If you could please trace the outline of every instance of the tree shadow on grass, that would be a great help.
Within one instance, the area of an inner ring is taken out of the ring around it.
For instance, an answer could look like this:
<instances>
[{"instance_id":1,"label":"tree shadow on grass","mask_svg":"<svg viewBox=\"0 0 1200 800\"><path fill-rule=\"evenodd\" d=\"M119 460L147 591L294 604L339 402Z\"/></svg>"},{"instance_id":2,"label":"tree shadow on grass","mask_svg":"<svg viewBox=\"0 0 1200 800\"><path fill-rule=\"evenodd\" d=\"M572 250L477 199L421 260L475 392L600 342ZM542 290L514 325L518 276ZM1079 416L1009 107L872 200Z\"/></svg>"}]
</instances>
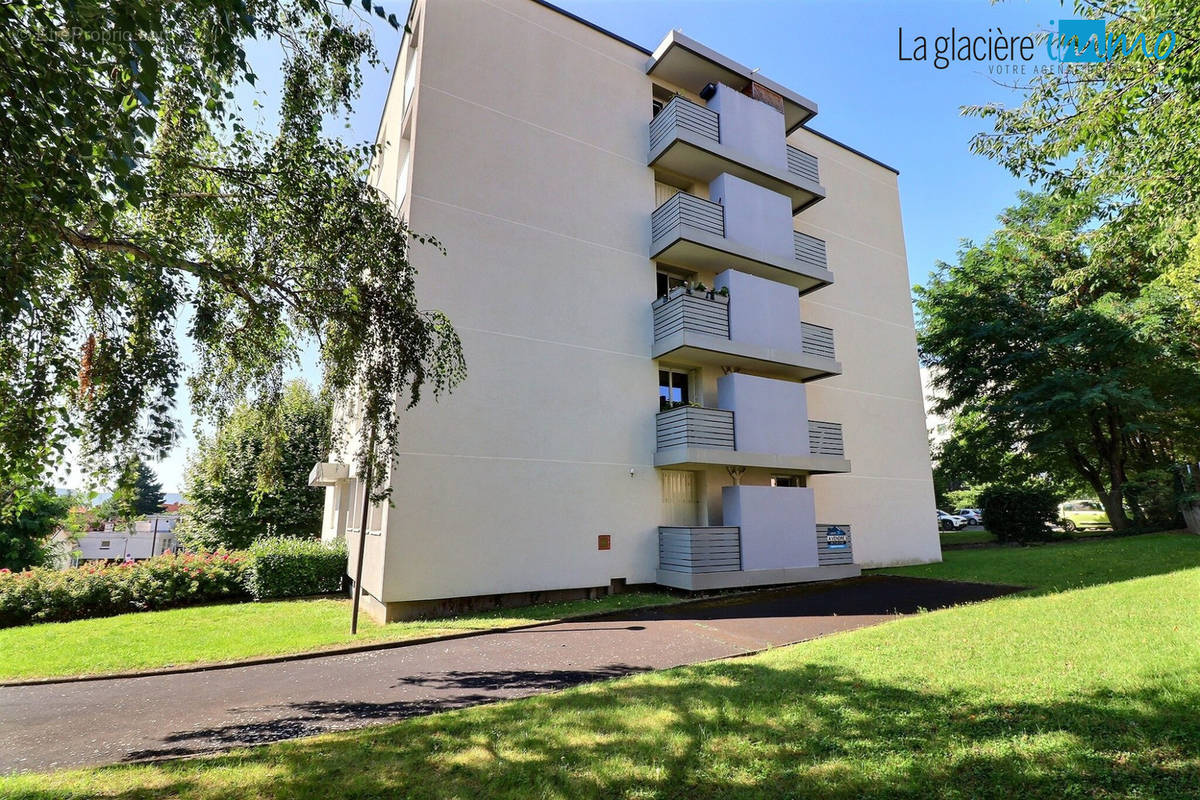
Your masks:
<instances>
[{"instance_id":1,"label":"tree shadow on grass","mask_svg":"<svg viewBox=\"0 0 1200 800\"><path fill-rule=\"evenodd\" d=\"M685 668L528 700L415 719L396 725L268 746L195 761L170 762L153 767L168 785L150 794L141 789L114 794L124 800L149 796L322 798L337 797L474 798L865 798L1111 798L1124 797L1195 798L1200 792L1200 687L1167 675L1155 686L1125 693L1098 691L1048 703L989 703L967 693L918 690L869 681L856 674L813 663L783 669L750 659ZM72 796L37 789L17 798ZM124 769L115 766L95 772L98 782Z\"/></svg>"}]
</instances>

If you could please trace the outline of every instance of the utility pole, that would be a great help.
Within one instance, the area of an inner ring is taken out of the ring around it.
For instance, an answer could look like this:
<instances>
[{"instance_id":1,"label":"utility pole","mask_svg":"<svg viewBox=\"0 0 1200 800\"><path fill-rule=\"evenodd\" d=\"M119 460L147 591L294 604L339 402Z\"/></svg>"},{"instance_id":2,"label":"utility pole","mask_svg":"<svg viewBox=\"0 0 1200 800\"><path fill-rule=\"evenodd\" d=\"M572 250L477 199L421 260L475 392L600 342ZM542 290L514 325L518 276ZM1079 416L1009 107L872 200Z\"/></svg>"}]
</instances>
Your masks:
<instances>
[{"instance_id":1,"label":"utility pole","mask_svg":"<svg viewBox=\"0 0 1200 800\"><path fill-rule=\"evenodd\" d=\"M356 636L361 594L361 584L371 491L375 441L375 433L372 425L368 438L362 511L359 532L356 569L353 587L351 634Z\"/></svg>"}]
</instances>

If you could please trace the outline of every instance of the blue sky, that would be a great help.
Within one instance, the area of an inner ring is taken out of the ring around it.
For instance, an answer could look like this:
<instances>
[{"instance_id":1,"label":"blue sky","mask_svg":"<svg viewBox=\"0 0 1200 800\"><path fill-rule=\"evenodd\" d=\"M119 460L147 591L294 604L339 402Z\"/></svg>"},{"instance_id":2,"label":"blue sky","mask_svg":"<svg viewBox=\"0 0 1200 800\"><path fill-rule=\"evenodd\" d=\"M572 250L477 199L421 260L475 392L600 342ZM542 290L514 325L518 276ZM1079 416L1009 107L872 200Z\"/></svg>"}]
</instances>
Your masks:
<instances>
[{"instance_id":1,"label":"blue sky","mask_svg":"<svg viewBox=\"0 0 1200 800\"><path fill-rule=\"evenodd\" d=\"M574 0L559 0L558 5L651 50L672 27L818 102L819 113L810 126L900 170L900 187L911 283L922 283L938 260L952 261L962 239L983 239L995 228L995 217L1027 184L988 160L970 153L967 142L983 126L980 120L961 116L962 105L1015 101L1017 95L1000 84L1030 77L989 74L987 63L952 63L947 69L935 69L932 60L905 62L898 60L899 28L909 44L915 36L949 36L952 26L958 35L1019 35L1052 28L1054 19L1072 16L1057 0L1013 0L996 4L984 0ZM355 113L345 121L344 137L351 141L373 140L389 82L390 74L381 67L368 75ZM180 408L188 435L172 455L156 467L167 491L179 490L191 440L191 414ZM269 70L272 51L259 47L249 53L258 73L260 101L270 108L278 83ZM376 41L388 70L393 64L401 37L385 25L378 25ZM408 3L375 0L399 17L406 16ZM299 371L314 381L320 374L310 362Z\"/></svg>"}]
</instances>

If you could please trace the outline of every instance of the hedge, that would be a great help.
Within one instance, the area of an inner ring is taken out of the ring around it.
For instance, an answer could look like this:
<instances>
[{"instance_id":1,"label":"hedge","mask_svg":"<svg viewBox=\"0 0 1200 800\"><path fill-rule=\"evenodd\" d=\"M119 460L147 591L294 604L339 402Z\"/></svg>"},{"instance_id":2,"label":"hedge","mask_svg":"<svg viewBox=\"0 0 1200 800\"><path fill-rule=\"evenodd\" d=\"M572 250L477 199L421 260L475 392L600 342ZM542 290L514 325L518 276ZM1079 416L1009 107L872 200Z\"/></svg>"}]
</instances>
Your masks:
<instances>
[{"instance_id":1,"label":"hedge","mask_svg":"<svg viewBox=\"0 0 1200 800\"><path fill-rule=\"evenodd\" d=\"M0 627L108 616L228 600L261 599L334 593L341 591L348 557L344 541L331 546L315 540L274 537L256 541L248 551L219 551L211 553L168 553L139 562L115 564L95 562L64 570L37 568L15 573L0 568Z\"/></svg>"},{"instance_id":2,"label":"hedge","mask_svg":"<svg viewBox=\"0 0 1200 800\"><path fill-rule=\"evenodd\" d=\"M342 590L347 563L347 551L344 539L330 545L319 540L281 537L266 537L253 542L249 551L251 563L246 575L246 586L249 593L256 600L293 596L334 593Z\"/></svg>"},{"instance_id":3,"label":"hedge","mask_svg":"<svg viewBox=\"0 0 1200 800\"><path fill-rule=\"evenodd\" d=\"M96 562L69 569L36 568L15 573L0 569L0 627L40 622L76 620L246 597L245 574L249 559L245 553L218 551L206 554L165 554L141 562L114 564Z\"/></svg>"},{"instance_id":4,"label":"hedge","mask_svg":"<svg viewBox=\"0 0 1200 800\"><path fill-rule=\"evenodd\" d=\"M1059 499L1052 490L1040 486L1022 485L1013 486L991 485L979 495L984 525L1000 541L1022 542L1039 541L1049 538L1051 526L1058 521L1057 504Z\"/></svg>"}]
</instances>

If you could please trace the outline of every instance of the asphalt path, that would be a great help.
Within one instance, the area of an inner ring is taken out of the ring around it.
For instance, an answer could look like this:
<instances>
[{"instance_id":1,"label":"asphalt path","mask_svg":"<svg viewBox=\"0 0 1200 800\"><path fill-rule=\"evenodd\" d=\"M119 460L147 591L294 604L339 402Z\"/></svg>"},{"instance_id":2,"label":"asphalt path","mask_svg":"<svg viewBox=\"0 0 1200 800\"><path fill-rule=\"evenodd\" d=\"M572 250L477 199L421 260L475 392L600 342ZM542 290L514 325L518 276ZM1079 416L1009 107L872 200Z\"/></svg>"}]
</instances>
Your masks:
<instances>
[{"instance_id":1,"label":"asphalt path","mask_svg":"<svg viewBox=\"0 0 1200 800\"><path fill-rule=\"evenodd\" d=\"M806 585L644 610L372 651L197 672L0 688L0 773L103 764L197 754L389 722L420 715L558 690L585 682L738 655L888 621L899 615L1000 596L1014 589L990 585L878 576L870 576L830 584Z\"/></svg>"}]
</instances>

